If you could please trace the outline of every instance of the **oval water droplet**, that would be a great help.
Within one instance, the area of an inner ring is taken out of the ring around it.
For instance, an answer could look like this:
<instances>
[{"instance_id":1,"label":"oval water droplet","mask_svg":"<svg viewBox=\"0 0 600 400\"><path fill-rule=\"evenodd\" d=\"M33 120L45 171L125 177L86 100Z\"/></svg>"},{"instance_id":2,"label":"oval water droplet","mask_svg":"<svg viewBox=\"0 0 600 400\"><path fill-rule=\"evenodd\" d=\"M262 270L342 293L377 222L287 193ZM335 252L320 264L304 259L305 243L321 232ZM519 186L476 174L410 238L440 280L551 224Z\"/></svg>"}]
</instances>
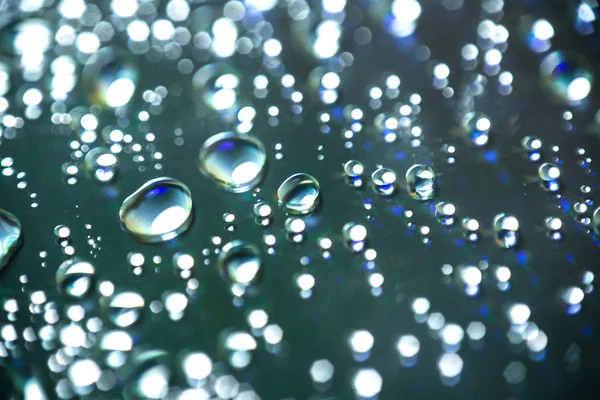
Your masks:
<instances>
[{"instance_id":1,"label":"oval water droplet","mask_svg":"<svg viewBox=\"0 0 600 400\"><path fill-rule=\"evenodd\" d=\"M255 282L260 275L262 267L262 261L260 252L257 247L252 244L239 240L235 240L224 245L219 254L217 262L222 275L227 281L244 285L249 285Z\"/></svg>"},{"instance_id":2,"label":"oval water droplet","mask_svg":"<svg viewBox=\"0 0 600 400\"><path fill-rule=\"evenodd\" d=\"M260 140L253 136L228 132L222 132L212 136L204 142L199 153L199 164L201 172L217 183L218 186L228 191L236 193L244 192L253 188L261 182L266 169L266 154L264 146Z\"/></svg>"},{"instance_id":3,"label":"oval water droplet","mask_svg":"<svg viewBox=\"0 0 600 400\"><path fill-rule=\"evenodd\" d=\"M518 239L519 222L515 216L504 213L500 213L495 216L493 220L493 229L496 243L503 248L511 248L517 245Z\"/></svg>"},{"instance_id":4,"label":"oval water droplet","mask_svg":"<svg viewBox=\"0 0 600 400\"><path fill-rule=\"evenodd\" d=\"M82 73L82 85L89 102L104 107L109 107L114 108L126 105L134 95L138 81L138 71L133 59L125 51L112 47L105 47L94 53L87 61Z\"/></svg>"},{"instance_id":5,"label":"oval water droplet","mask_svg":"<svg viewBox=\"0 0 600 400\"><path fill-rule=\"evenodd\" d=\"M99 182L104 183L112 181L115 177L117 170L117 166L118 160L116 156L108 150L104 148L98 147L88 152L85 157L84 162L84 166L86 170L92 178Z\"/></svg>"},{"instance_id":6,"label":"oval water droplet","mask_svg":"<svg viewBox=\"0 0 600 400\"><path fill-rule=\"evenodd\" d=\"M470 112L465 115L461 121L461 128L464 133L475 146L483 146L489 142L489 132L491 128L491 121L486 114L478 112Z\"/></svg>"},{"instance_id":7,"label":"oval water droplet","mask_svg":"<svg viewBox=\"0 0 600 400\"><path fill-rule=\"evenodd\" d=\"M71 297L80 298L86 295L94 282L95 270L94 266L88 262L77 258L73 258L63 262L59 267L56 273L56 281L59 291L66 294Z\"/></svg>"},{"instance_id":8,"label":"oval water droplet","mask_svg":"<svg viewBox=\"0 0 600 400\"><path fill-rule=\"evenodd\" d=\"M142 296L135 292L127 292L121 292L107 298L102 298L102 304L104 308L104 311L110 321L119 327L123 328L131 326L138 321L145 304L145 302Z\"/></svg>"},{"instance_id":9,"label":"oval water droplet","mask_svg":"<svg viewBox=\"0 0 600 400\"><path fill-rule=\"evenodd\" d=\"M4 267L19 247L21 243L21 236L22 232L21 225L18 219L11 213L0 208L0 269Z\"/></svg>"},{"instance_id":10,"label":"oval water droplet","mask_svg":"<svg viewBox=\"0 0 600 400\"><path fill-rule=\"evenodd\" d=\"M547 87L549 91L555 95L558 100L571 104L578 103L586 99L591 91L593 85L594 79L593 71L586 59L578 53L559 51L555 51L545 56L540 65L540 74L543 84Z\"/></svg>"},{"instance_id":11,"label":"oval water droplet","mask_svg":"<svg viewBox=\"0 0 600 400\"><path fill-rule=\"evenodd\" d=\"M425 165L419 164L414 164L406 173L407 191L412 198L417 200L424 201L432 199L435 193L435 174L431 168Z\"/></svg>"},{"instance_id":12,"label":"oval water droplet","mask_svg":"<svg viewBox=\"0 0 600 400\"><path fill-rule=\"evenodd\" d=\"M392 170L388 168L379 168L373 172L371 176L371 179L375 188L377 192L383 195L390 195L394 193L395 189L395 184L397 177L396 173Z\"/></svg>"},{"instance_id":13,"label":"oval water droplet","mask_svg":"<svg viewBox=\"0 0 600 400\"><path fill-rule=\"evenodd\" d=\"M222 63L215 63L206 65L198 70L194 75L192 79L192 86L195 100L216 111L237 111L238 91L241 79L241 74L230 65Z\"/></svg>"},{"instance_id":14,"label":"oval water droplet","mask_svg":"<svg viewBox=\"0 0 600 400\"><path fill-rule=\"evenodd\" d=\"M538 175L541 181L541 184L544 189L551 192L557 192L560 188L560 183L559 181L561 173L560 169L555 164L549 163L542 163L538 169Z\"/></svg>"},{"instance_id":15,"label":"oval water droplet","mask_svg":"<svg viewBox=\"0 0 600 400\"><path fill-rule=\"evenodd\" d=\"M177 236L188 228L192 220L192 200L190 191L183 183L172 178L161 177L148 181L132 194L124 200L119 211L119 215L123 229L138 239L145 242L157 242L169 240Z\"/></svg>"},{"instance_id":16,"label":"oval water droplet","mask_svg":"<svg viewBox=\"0 0 600 400\"><path fill-rule=\"evenodd\" d=\"M316 209L320 203L320 186L317 180L310 175L303 173L297 173L286 179L280 186L277 192L278 202L280 206L286 213L294 215L301 215L309 213Z\"/></svg>"}]
</instances>

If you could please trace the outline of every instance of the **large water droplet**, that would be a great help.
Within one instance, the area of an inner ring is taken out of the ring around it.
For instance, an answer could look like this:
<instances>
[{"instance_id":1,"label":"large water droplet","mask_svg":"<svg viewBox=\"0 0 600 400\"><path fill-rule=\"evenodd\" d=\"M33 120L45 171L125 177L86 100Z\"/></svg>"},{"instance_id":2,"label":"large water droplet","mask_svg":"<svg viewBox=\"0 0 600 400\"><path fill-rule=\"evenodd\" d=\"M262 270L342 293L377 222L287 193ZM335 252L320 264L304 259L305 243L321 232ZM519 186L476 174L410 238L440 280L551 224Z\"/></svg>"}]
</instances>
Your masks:
<instances>
[{"instance_id":1,"label":"large water droplet","mask_svg":"<svg viewBox=\"0 0 600 400\"><path fill-rule=\"evenodd\" d=\"M102 299L104 310L108 318L117 326L123 328L130 326L139 320L140 316L145 304L143 297L137 293L133 292L122 292L110 297Z\"/></svg>"},{"instance_id":2,"label":"large water droplet","mask_svg":"<svg viewBox=\"0 0 600 400\"><path fill-rule=\"evenodd\" d=\"M83 297L88 292L92 285L94 280L95 270L94 266L90 263L77 258L73 258L63 262L59 267L56 273L56 281L59 291L60 291L72 297L79 298Z\"/></svg>"},{"instance_id":3,"label":"large water droplet","mask_svg":"<svg viewBox=\"0 0 600 400\"><path fill-rule=\"evenodd\" d=\"M431 168L425 165L419 164L414 164L406 173L407 190L410 196L414 199L424 201L432 199L435 193L435 174Z\"/></svg>"},{"instance_id":4,"label":"large water droplet","mask_svg":"<svg viewBox=\"0 0 600 400\"><path fill-rule=\"evenodd\" d=\"M171 178L162 177L148 181L132 194L124 200L119 211L119 215L123 229L143 242L158 242L172 239L187 229L192 221L192 200L190 190L181 182Z\"/></svg>"},{"instance_id":5,"label":"large water droplet","mask_svg":"<svg viewBox=\"0 0 600 400\"><path fill-rule=\"evenodd\" d=\"M224 278L231 282L246 285L252 284L258 278L261 271L262 263L260 252L257 247L252 244L239 240L235 240L224 245L219 254L218 261L219 268Z\"/></svg>"},{"instance_id":6,"label":"large water droplet","mask_svg":"<svg viewBox=\"0 0 600 400\"><path fill-rule=\"evenodd\" d=\"M192 79L192 85L194 92L194 99L201 102L206 106L214 110L221 111L228 110L237 111L237 93L240 82L240 73L228 64L215 63L206 65L198 70L194 75Z\"/></svg>"},{"instance_id":7,"label":"large water droplet","mask_svg":"<svg viewBox=\"0 0 600 400\"><path fill-rule=\"evenodd\" d=\"M86 155L84 161L84 165L87 172L96 180L103 183L112 181L116 175L117 169L117 157L107 149L99 147L89 151Z\"/></svg>"},{"instance_id":8,"label":"large water droplet","mask_svg":"<svg viewBox=\"0 0 600 400\"><path fill-rule=\"evenodd\" d=\"M199 153L199 163L201 172L213 180L223 189L237 193L249 190L259 184L263 177L266 169L266 154L264 146L258 138L249 135L224 132L212 136L204 142Z\"/></svg>"},{"instance_id":9,"label":"large water droplet","mask_svg":"<svg viewBox=\"0 0 600 400\"><path fill-rule=\"evenodd\" d=\"M129 383L126 389L127 394L126 398L137 399L162 399L167 395L171 373L168 362L169 354L162 350L146 350L133 356L128 366L129 370L126 373L126 378Z\"/></svg>"},{"instance_id":10,"label":"large water droplet","mask_svg":"<svg viewBox=\"0 0 600 400\"><path fill-rule=\"evenodd\" d=\"M300 215L309 213L316 209L320 203L320 186L317 180L310 175L303 173L298 173L289 177L282 183L277 192L278 202L281 208L287 213L295 215Z\"/></svg>"},{"instance_id":11,"label":"large water droplet","mask_svg":"<svg viewBox=\"0 0 600 400\"><path fill-rule=\"evenodd\" d=\"M560 184L559 180L561 173L560 169L555 164L549 163L542 163L538 169L538 175L541 181L541 184L544 189L548 191L555 192L560 189Z\"/></svg>"},{"instance_id":12,"label":"large water droplet","mask_svg":"<svg viewBox=\"0 0 600 400\"><path fill-rule=\"evenodd\" d=\"M540 75L545 86L561 101L569 103L577 103L587 98L592 88L594 79L593 72L588 62L581 55L571 52L555 51L545 56L540 65Z\"/></svg>"},{"instance_id":13,"label":"large water droplet","mask_svg":"<svg viewBox=\"0 0 600 400\"><path fill-rule=\"evenodd\" d=\"M518 238L519 222L515 216L504 213L500 213L495 216L493 220L493 229L496 241L499 246L503 248L511 248L517 245Z\"/></svg>"},{"instance_id":14,"label":"large water droplet","mask_svg":"<svg viewBox=\"0 0 600 400\"><path fill-rule=\"evenodd\" d=\"M482 146L488 143L489 137L489 132L491 128L491 121L487 115L477 112L470 112L465 115L461 121L461 129L463 130L464 134L468 136L470 141L476 146Z\"/></svg>"},{"instance_id":15,"label":"large water droplet","mask_svg":"<svg viewBox=\"0 0 600 400\"><path fill-rule=\"evenodd\" d=\"M18 219L10 212L0 209L0 269L6 265L14 253L19 248L21 241L21 225Z\"/></svg>"},{"instance_id":16,"label":"large water droplet","mask_svg":"<svg viewBox=\"0 0 600 400\"><path fill-rule=\"evenodd\" d=\"M138 81L138 71L133 61L126 52L117 49L113 47L106 47L99 50L88 59L82 73L82 85L89 102L100 106L116 108L124 105L128 103L135 92Z\"/></svg>"}]
</instances>

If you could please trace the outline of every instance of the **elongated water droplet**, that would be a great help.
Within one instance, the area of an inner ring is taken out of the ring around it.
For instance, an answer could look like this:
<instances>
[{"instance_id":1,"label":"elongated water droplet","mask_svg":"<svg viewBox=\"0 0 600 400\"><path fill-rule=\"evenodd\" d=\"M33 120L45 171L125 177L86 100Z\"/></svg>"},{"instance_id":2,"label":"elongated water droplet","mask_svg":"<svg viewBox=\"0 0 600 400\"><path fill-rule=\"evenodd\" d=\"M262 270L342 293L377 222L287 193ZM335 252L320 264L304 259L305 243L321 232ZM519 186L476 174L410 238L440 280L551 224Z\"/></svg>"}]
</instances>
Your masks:
<instances>
[{"instance_id":1,"label":"elongated water droplet","mask_svg":"<svg viewBox=\"0 0 600 400\"><path fill-rule=\"evenodd\" d=\"M550 163L542 163L538 169L538 175L541 181L541 184L544 189L551 192L557 192L560 188L560 183L559 181L561 173L560 169L554 164Z\"/></svg>"},{"instance_id":2,"label":"elongated water droplet","mask_svg":"<svg viewBox=\"0 0 600 400\"><path fill-rule=\"evenodd\" d=\"M123 229L138 239L145 242L157 242L169 240L177 236L188 228L192 220L192 199L188 187L176 179L163 177L154 179L147 182L123 201L119 213L119 215Z\"/></svg>"},{"instance_id":3,"label":"elongated water droplet","mask_svg":"<svg viewBox=\"0 0 600 400\"><path fill-rule=\"evenodd\" d=\"M255 282L258 278L260 274L262 266L262 262L260 252L257 247L252 244L239 240L235 240L224 245L219 254L218 261L218 266L223 277L231 283L237 283L245 285L249 285Z\"/></svg>"},{"instance_id":4,"label":"elongated water droplet","mask_svg":"<svg viewBox=\"0 0 600 400\"><path fill-rule=\"evenodd\" d=\"M21 225L18 219L10 212L0 209L0 269L4 267L21 244L21 233L22 235Z\"/></svg>"},{"instance_id":5,"label":"elongated water droplet","mask_svg":"<svg viewBox=\"0 0 600 400\"><path fill-rule=\"evenodd\" d=\"M140 316L145 304L143 297L137 293L133 292L121 292L119 293L107 298L102 298L102 303L106 314L110 321L119 327L124 328L130 326L139 320Z\"/></svg>"},{"instance_id":6,"label":"elongated water droplet","mask_svg":"<svg viewBox=\"0 0 600 400\"><path fill-rule=\"evenodd\" d=\"M435 193L435 174L431 168L425 165L419 164L414 164L406 173L407 191L412 198L417 200L424 201L432 199Z\"/></svg>"},{"instance_id":7,"label":"elongated water droplet","mask_svg":"<svg viewBox=\"0 0 600 400\"><path fill-rule=\"evenodd\" d=\"M116 108L127 104L135 93L138 80L138 71L133 61L126 52L113 47L106 47L99 50L88 59L82 73L82 85L89 102L104 107Z\"/></svg>"},{"instance_id":8,"label":"elongated water droplet","mask_svg":"<svg viewBox=\"0 0 600 400\"><path fill-rule=\"evenodd\" d=\"M247 191L259 184L263 177L266 169L266 156L265 149L261 141L255 137L248 135L229 132L223 132L212 136L204 142L199 153L199 164L201 172L217 183L218 186L228 191L238 193Z\"/></svg>"},{"instance_id":9,"label":"elongated water droplet","mask_svg":"<svg viewBox=\"0 0 600 400\"><path fill-rule=\"evenodd\" d=\"M578 53L559 51L555 51L545 56L540 65L540 74L543 84L547 87L549 91L555 95L558 100L571 104L576 104L586 99L591 91L594 79L593 71L587 61Z\"/></svg>"},{"instance_id":10,"label":"elongated water droplet","mask_svg":"<svg viewBox=\"0 0 600 400\"><path fill-rule=\"evenodd\" d=\"M87 172L97 181L103 183L112 181L116 175L117 169L117 157L107 149L99 147L89 151L86 155L84 161L84 165Z\"/></svg>"},{"instance_id":11,"label":"elongated water droplet","mask_svg":"<svg viewBox=\"0 0 600 400\"><path fill-rule=\"evenodd\" d=\"M395 184L397 177L396 173L392 170L387 168L379 168L372 173L371 179L375 188L377 192L383 195L390 195L394 193L395 189Z\"/></svg>"},{"instance_id":12,"label":"elongated water droplet","mask_svg":"<svg viewBox=\"0 0 600 400\"><path fill-rule=\"evenodd\" d=\"M298 173L289 177L282 183L277 192L278 202L280 206L286 213L294 215L301 215L309 213L316 209L320 203L320 186L317 180L310 175L303 173Z\"/></svg>"},{"instance_id":13,"label":"elongated water droplet","mask_svg":"<svg viewBox=\"0 0 600 400\"><path fill-rule=\"evenodd\" d=\"M90 263L77 258L73 258L63 262L59 267L56 273L56 282L59 290L69 296L76 298L80 298L86 295L94 282L95 270L94 266Z\"/></svg>"},{"instance_id":14,"label":"elongated water droplet","mask_svg":"<svg viewBox=\"0 0 600 400\"><path fill-rule=\"evenodd\" d=\"M516 246L518 239L519 221L512 215L504 213L500 213L495 216L493 220L493 227L496 243L503 248L511 248Z\"/></svg>"},{"instance_id":15,"label":"elongated water droplet","mask_svg":"<svg viewBox=\"0 0 600 400\"><path fill-rule=\"evenodd\" d=\"M461 121L461 128L464 133L475 146L483 146L489 142L489 132L491 128L491 121L487 115L477 112L471 112L466 114Z\"/></svg>"}]
</instances>

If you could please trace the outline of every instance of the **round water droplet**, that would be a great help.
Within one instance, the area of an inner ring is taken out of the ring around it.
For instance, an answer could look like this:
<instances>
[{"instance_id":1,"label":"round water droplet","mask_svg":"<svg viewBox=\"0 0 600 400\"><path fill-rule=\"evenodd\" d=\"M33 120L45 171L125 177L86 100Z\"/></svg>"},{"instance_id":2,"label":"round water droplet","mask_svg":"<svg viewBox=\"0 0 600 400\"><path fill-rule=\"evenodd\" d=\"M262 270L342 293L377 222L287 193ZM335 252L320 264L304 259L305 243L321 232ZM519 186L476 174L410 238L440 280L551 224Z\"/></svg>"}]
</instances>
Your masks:
<instances>
[{"instance_id":1,"label":"round water droplet","mask_svg":"<svg viewBox=\"0 0 600 400\"><path fill-rule=\"evenodd\" d=\"M364 172L364 168L363 164L358 161L354 160L350 160L345 163L343 167L345 176L350 184L356 187L362 186L362 176Z\"/></svg>"},{"instance_id":2,"label":"round water droplet","mask_svg":"<svg viewBox=\"0 0 600 400\"><path fill-rule=\"evenodd\" d=\"M102 303L105 312L110 321L119 327L124 328L132 325L139 320L140 316L145 304L143 297L137 293L133 292L122 292L107 298L102 298Z\"/></svg>"},{"instance_id":3,"label":"round water droplet","mask_svg":"<svg viewBox=\"0 0 600 400\"><path fill-rule=\"evenodd\" d=\"M525 136L521 141L521 145L524 150L528 152L530 152L539 151L542 147L542 143L541 139L535 136Z\"/></svg>"},{"instance_id":4,"label":"round water droplet","mask_svg":"<svg viewBox=\"0 0 600 400\"><path fill-rule=\"evenodd\" d=\"M503 248L511 248L516 246L518 239L519 221L512 215L501 213L495 216L493 220L493 229L496 243Z\"/></svg>"},{"instance_id":5,"label":"round water droplet","mask_svg":"<svg viewBox=\"0 0 600 400\"><path fill-rule=\"evenodd\" d=\"M562 222L559 218L555 217L547 217L545 220L545 225L547 232L548 236L553 240L559 240L562 238L562 234L560 230L562 226Z\"/></svg>"},{"instance_id":6,"label":"round water droplet","mask_svg":"<svg viewBox=\"0 0 600 400\"><path fill-rule=\"evenodd\" d=\"M361 252L365 247L365 243L367 236L367 230L365 226L354 222L347 222L342 228L342 236L348 248L355 252Z\"/></svg>"},{"instance_id":7,"label":"round water droplet","mask_svg":"<svg viewBox=\"0 0 600 400\"><path fill-rule=\"evenodd\" d=\"M430 167L420 164L414 164L406 173L407 190L410 196L414 199L424 201L432 199L435 193L435 174Z\"/></svg>"},{"instance_id":8,"label":"round water droplet","mask_svg":"<svg viewBox=\"0 0 600 400\"><path fill-rule=\"evenodd\" d=\"M103 183L112 181L116 175L117 169L117 164L118 160L116 156L107 149L99 147L92 150L87 153L84 160L84 165L87 172L96 180Z\"/></svg>"},{"instance_id":9,"label":"round water droplet","mask_svg":"<svg viewBox=\"0 0 600 400\"><path fill-rule=\"evenodd\" d=\"M128 363L125 373L125 378L129 382L126 388L126 398L137 399L161 399L166 396L169 388L169 383L171 376L171 371L169 365L169 357L168 353L162 350L147 350L140 353L135 354Z\"/></svg>"},{"instance_id":10,"label":"round water droplet","mask_svg":"<svg viewBox=\"0 0 600 400\"><path fill-rule=\"evenodd\" d=\"M266 169L266 153L263 144L255 137L248 135L229 132L223 132L212 136L204 142L199 153L199 164L201 172L216 182L218 186L228 191L236 193L244 192L253 188L261 182Z\"/></svg>"},{"instance_id":11,"label":"round water droplet","mask_svg":"<svg viewBox=\"0 0 600 400\"><path fill-rule=\"evenodd\" d=\"M262 261L260 252L257 247L252 244L239 240L235 240L224 245L218 257L218 266L223 277L231 283L237 283L245 285L249 285L255 282L258 278L260 274L262 266Z\"/></svg>"},{"instance_id":12,"label":"round water droplet","mask_svg":"<svg viewBox=\"0 0 600 400\"><path fill-rule=\"evenodd\" d=\"M372 173L371 178L373 184L377 192L383 195L390 195L394 193L395 189L395 184L397 177L396 173L392 170L387 168L379 168Z\"/></svg>"},{"instance_id":13,"label":"round water droplet","mask_svg":"<svg viewBox=\"0 0 600 400\"><path fill-rule=\"evenodd\" d=\"M218 63L206 65L198 70L194 75L192 79L192 86L194 93L193 97L197 102L217 111L237 111L238 105L238 90L241 78L241 74L234 68L228 64Z\"/></svg>"},{"instance_id":14,"label":"round water droplet","mask_svg":"<svg viewBox=\"0 0 600 400\"><path fill-rule=\"evenodd\" d=\"M489 137L489 132L491 128L491 121L487 115L477 112L470 112L465 115L461 121L461 128L464 133L475 146L482 146L488 143Z\"/></svg>"},{"instance_id":15,"label":"round water droplet","mask_svg":"<svg viewBox=\"0 0 600 400\"><path fill-rule=\"evenodd\" d=\"M235 331L233 332L225 332L221 335L219 340L221 349L229 363L233 367L237 369L241 369L246 367L251 362L253 353L257 346L257 343L253 336L248 333L241 331Z\"/></svg>"},{"instance_id":16,"label":"round water droplet","mask_svg":"<svg viewBox=\"0 0 600 400\"><path fill-rule=\"evenodd\" d=\"M56 282L59 290L69 296L76 298L80 298L86 295L93 283L95 274L95 267L90 263L77 258L73 258L63 262L59 267L56 273Z\"/></svg>"},{"instance_id":17,"label":"round water droplet","mask_svg":"<svg viewBox=\"0 0 600 400\"><path fill-rule=\"evenodd\" d=\"M586 99L591 91L593 85L594 79L593 71L586 59L578 53L559 51L555 51L545 56L540 65L540 75L543 83L556 97L560 101L572 104L580 102Z\"/></svg>"},{"instance_id":18,"label":"round water droplet","mask_svg":"<svg viewBox=\"0 0 600 400\"><path fill-rule=\"evenodd\" d=\"M18 219L11 213L0 208L0 269L4 267L21 244L21 233L22 235L21 225Z\"/></svg>"},{"instance_id":19,"label":"round water droplet","mask_svg":"<svg viewBox=\"0 0 600 400\"><path fill-rule=\"evenodd\" d=\"M303 173L297 173L286 179L280 186L277 192L278 202L280 206L286 213L294 215L300 215L309 213L316 209L320 203L320 186L317 180L310 175Z\"/></svg>"},{"instance_id":20,"label":"round water droplet","mask_svg":"<svg viewBox=\"0 0 600 400\"><path fill-rule=\"evenodd\" d=\"M542 163L538 169L538 175L541 181L541 184L544 189L551 192L557 192L560 188L560 184L559 180L561 173L560 169L554 164L550 163Z\"/></svg>"},{"instance_id":21,"label":"round water droplet","mask_svg":"<svg viewBox=\"0 0 600 400\"><path fill-rule=\"evenodd\" d=\"M132 58L125 51L112 47L106 47L97 51L88 59L82 73L82 85L89 102L104 107L109 107L114 108L126 105L134 95L138 81L138 71Z\"/></svg>"},{"instance_id":22,"label":"round water droplet","mask_svg":"<svg viewBox=\"0 0 600 400\"><path fill-rule=\"evenodd\" d=\"M454 222L454 215L456 210L454 204L443 202L439 202L441 203L436 204L435 214L438 220L444 225L452 225Z\"/></svg>"},{"instance_id":23,"label":"round water droplet","mask_svg":"<svg viewBox=\"0 0 600 400\"><path fill-rule=\"evenodd\" d=\"M186 230L192 221L192 201L191 194L187 186L175 179L163 177L154 179L147 182L123 201L119 213L119 215L123 229L138 239L145 242L157 242L170 240Z\"/></svg>"}]
</instances>

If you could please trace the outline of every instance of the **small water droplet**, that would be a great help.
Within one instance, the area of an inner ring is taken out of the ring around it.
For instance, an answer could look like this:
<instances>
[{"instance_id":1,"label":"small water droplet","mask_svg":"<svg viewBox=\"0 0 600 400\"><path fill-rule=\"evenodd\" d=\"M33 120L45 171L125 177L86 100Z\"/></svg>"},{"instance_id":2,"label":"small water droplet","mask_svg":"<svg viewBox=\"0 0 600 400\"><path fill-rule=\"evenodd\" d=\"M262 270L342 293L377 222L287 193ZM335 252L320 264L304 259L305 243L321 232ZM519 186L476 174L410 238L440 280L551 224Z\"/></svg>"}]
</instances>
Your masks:
<instances>
[{"instance_id":1,"label":"small water droplet","mask_svg":"<svg viewBox=\"0 0 600 400\"><path fill-rule=\"evenodd\" d=\"M231 192L238 193L244 192L253 188L261 182L266 169L266 154L264 146L260 140L253 136L228 132L222 132L212 136L204 142L199 153L199 164L201 172L211 179L221 188Z\"/></svg>"},{"instance_id":2,"label":"small water droplet","mask_svg":"<svg viewBox=\"0 0 600 400\"><path fill-rule=\"evenodd\" d=\"M233 367L237 369L242 369L249 365L252 359L253 354L257 346L257 342L249 333L241 331L236 331L232 332L225 332L221 334L220 341L221 349L229 363Z\"/></svg>"},{"instance_id":3,"label":"small water droplet","mask_svg":"<svg viewBox=\"0 0 600 400\"><path fill-rule=\"evenodd\" d=\"M489 140L489 132L491 128L491 121L487 115L477 112L470 112L465 115L461 121L461 127L465 135L467 135L471 143L478 147L487 144Z\"/></svg>"},{"instance_id":4,"label":"small water droplet","mask_svg":"<svg viewBox=\"0 0 600 400\"><path fill-rule=\"evenodd\" d=\"M21 233L22 235L21 225L18 219L11 213L0 208L0 269L4 267L19 247L21 243Z\"/></svg>"},{"instance_id":5,"label":"small water droplet","mask_svg":"<svg viewBox=\"0 0 600 400\"><path fill-rule=\"evenodd\" d=\"M412 198L417 200L424 201L432 199L435 193L435 174L430 167L420 164L414 164L406 173L407 191Z\"/></svg>"},{"instance_id":6,"label":"small water droplet","mask_svg":"<svg viewBox=\"0 0 600 400\"><path fill-rule=\"evenodd\" d=\"M238 106L238 90L241 74L230 65L222 63L215 63L206 65L198 70L194 75L192 79L192 87L194 91L194 98L198 103L203 104L216 111L230 111L236 113Z\"/></svg>"},{"instance_id":7,"label":"small water droplet","mask_svg":"<svg viewBox=\"0 0 600 400\"><path fill-rule=\"evenodd\" d=\"M367 230L365 226L354 222L347 222L342 228L342 236L346 244L352 251L357 252L362 251L365 247L365 243L367 236Z\"/></svg>"},{"instance_id":8,"label":"small water droplet","mask_svg":"<svg viewBox=\"0 0 600 400\"><path fill-rule=\"evenodd\" d=\"M440 202L436 204L435 215L440 223L444 225L452 225L454 222L454 215L456 210L454 205L452 203Z\"/></svg>"},{"instance_id":9,"label":"small water droplet","mask_svg":"<svg viewBox=\"0 0 600 400\"><path fill-rule=\"evenodd\" d=\"M104 311L111 322L117 326L123 328L131 326L138 321L145 304L145 302L142 296L135 292L121 292L109 297L101 299Z\"/></svg>"},{"instance_id":10,"label":"small water droplet","mask_svg":"<svg viewBox=\"0 0 600 400\"><path fill-rule=\"evenodd\" d=\"M518 239L519 221L515 216L504 213L500 213L495 216L493 220L493 229L496 243L503 248L511 248L516 246Z\"/></svg>"},{"instance_id":11,"label":"small water droplet","mask_svg":"<svg viewBox=\"0 0 600 400\"><path fill-rule=\"evenodd\" d=\"M228 281L232 283L238 283L244 285L249 285L255 282L260 275L262 265L261 254L257 247L252 244L239 240L235 240L224 245L219 254L218 259L218 266L223 277Z\"/></svg>"},{"instance_id":12,"label":"small water droplet","mask_svg":"<svg viewBox=\"0 0 600 400\"><path fill-rule=\"evenodd\" d=\"M551 192L557 192L560 188L560 181L559 181L561 173L560 169L554 164L550 163L542 163L538 169L538 175L541 180L541 184L544 189Z\"/></svg>"},{"instance_id":13,"label":"small water droplet","mask_svg":"<svg viewBox=\"0 0 600 400\"><path fill-rule=\"evenodd\" d=\"M114 179L117 172L117 166L118 160L116 156L105 148L99 147L88 152L85 157L84 162L85 169L92 178L99 182L104 183L112 181Z\"/></svg>"},{"instance_id":14,"label":"small water droplet","mask_svg":"<svg viewBox=\"0 0 600 400\"><path fill-rule=\"evenodd\" d=\"M352 186L357 187L362 186L362 176L364 172L364 167L362 163L358 161L354 160L350 160L345 163L343 167L345 175L348 181Z\"/></svg>"},{"instance_id":15,"label":"small water droplet","mask_svg":"<svg viewBox=\"0 0 600 400\"><path fill-rule=\"evenodd\" d=\"M184 184L177 180L163 177L154 179L147 182L123 201L119 213L122 226L124 230L140 240L146 242L157 242L169 240L177 236L188 228L192 219L192 200L190 191Z\"/></svg>"},{"instance_id":16,"label":"small water droplet","mask_svg":"<svg viewBox=\"0 0 600 400\"><path fill-rule=\"evenodd\" d=\"M286 213L294 215L300 215L307 214L315 210L320 203L320 186L317 180L310 175L303 173L297 173L286 179L280 186L277 192L278 202L280 206Z\"/></svg>"},{"instance_id":17,"label":"small water droplet","mask_svg":"<svg viewBox=\"0 0 600 400\"><path fill-rule=\"evenodd\" d=\"M73 258L63 262L56 271L56 281L59 291L75 298L80 298L86 295L93 283L95 274L95 267L90 263L77 258Z\"/></svg>"}]
</instances>

